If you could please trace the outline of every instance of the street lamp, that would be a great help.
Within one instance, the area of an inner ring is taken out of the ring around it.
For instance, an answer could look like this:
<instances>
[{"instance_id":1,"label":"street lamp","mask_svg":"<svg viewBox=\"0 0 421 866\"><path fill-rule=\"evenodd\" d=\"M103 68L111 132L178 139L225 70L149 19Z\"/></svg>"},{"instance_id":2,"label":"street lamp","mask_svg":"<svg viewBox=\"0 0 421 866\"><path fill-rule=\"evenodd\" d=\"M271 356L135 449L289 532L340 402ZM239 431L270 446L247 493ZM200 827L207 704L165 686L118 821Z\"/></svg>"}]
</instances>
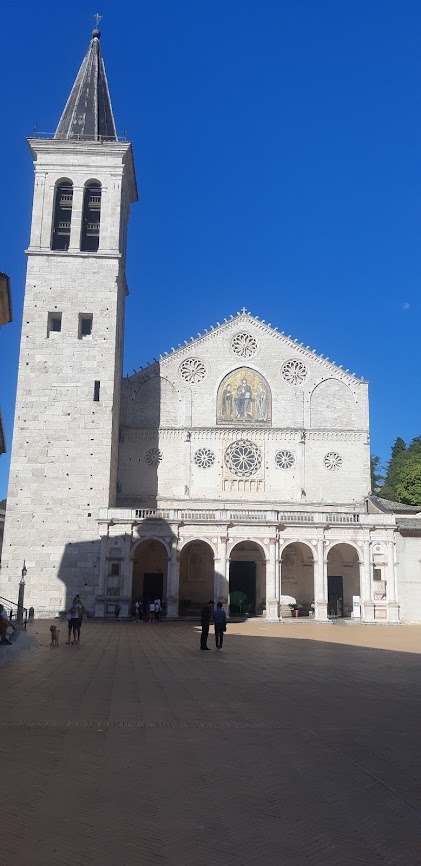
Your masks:
<instances>
[{"instance_id":1,"label":"street lamp","mask_svg":"<svg viewBox=\"0 0 421 866\"><path fill-rule=\"evenodd\" d=\"M27 570L25 560L24 560L22 569L21 574L21 579L19 585L18 605L17 610L17 620L20 625L23 621L24 605L25 579L27 574Z\"/></svg>"}]
</instances>

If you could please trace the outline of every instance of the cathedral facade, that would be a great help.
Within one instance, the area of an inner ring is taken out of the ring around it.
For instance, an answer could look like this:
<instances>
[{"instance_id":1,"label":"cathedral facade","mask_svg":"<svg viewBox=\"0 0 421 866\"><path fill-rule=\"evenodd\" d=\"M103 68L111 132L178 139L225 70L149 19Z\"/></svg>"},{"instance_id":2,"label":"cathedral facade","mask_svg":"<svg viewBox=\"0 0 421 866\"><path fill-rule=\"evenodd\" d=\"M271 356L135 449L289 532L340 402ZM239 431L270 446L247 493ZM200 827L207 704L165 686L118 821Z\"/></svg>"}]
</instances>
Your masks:
<instances>
[{"instance_id":1,"label":"cathedral facade","mask_svg":"<svg viewBox=\"0 0 421 866\"><path fill-rule=\"evenodd\" d=\"M130 205L138 199L131 144L117 138L98 34L96 30L53 139L30 139L35 169L35 191L26 288L11 469L1 575L1 595L13 599L17 594L22 564L26 560L26 602L40 615L58 615L78 591L92 615L112 616L117 603L125 616L136 599L162 598L167 617L194 615L208 599L220 600L232 615L262 615L274 622L298 612L322 622L337 616L368 622L394 623L421 619L420 522L415 509L395 506L370 495L368 384L243 309L134 375L121 378L126 293L125 258Z\"/></svg>"}]
</instances>

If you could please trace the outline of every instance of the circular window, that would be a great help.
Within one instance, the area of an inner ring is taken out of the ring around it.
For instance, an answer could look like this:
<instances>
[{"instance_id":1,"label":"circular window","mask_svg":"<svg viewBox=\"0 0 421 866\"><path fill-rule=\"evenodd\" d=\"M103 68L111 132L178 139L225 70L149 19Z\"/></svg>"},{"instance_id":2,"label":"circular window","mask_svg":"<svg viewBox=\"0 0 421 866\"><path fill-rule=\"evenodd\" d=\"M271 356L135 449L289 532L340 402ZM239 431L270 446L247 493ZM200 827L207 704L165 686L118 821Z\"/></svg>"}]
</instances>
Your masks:
<instances>
[{"instance_id":1,"label":"circular window","mask_svg":"<svg viewBox=\"0 0 421 866\"><path fill-rule=\"evenodd\" d=\"M276 454L275 458L276 464L280 469L287 470L292 469L296 461L293 453L287 450L281 450Z\"/></svg>"},{"instance_id":2,"label":"circular window","mask_svg":"<svg viewBox=\"0 0 421 866\"><path fill-rule=\"evenodd\" d=\"M228 469L232 471L235 475L242 477L250 476L256 473L262 465L262 454L259 448L253 442L245 441L232 443L225 452L225 463Z\"/></svg>"},{"instance_id":3,"label":"circular window","mask_svg":"<svg viewBox=\"0 0 421 866\"><path fill-rule=\"evenodd\" d=\"M149 466L154 467L158 467L163 458L163 453L157 448L155 447L148 450L145 454L145 461Z\"/></svg>"},{"instance_id":4,"label":"circular window","mask_svg":"<svg viewBox=\"0 0 421 866\"><path fill-rule=\"evenodd\" d=\"M299 385L303 383L307 377L308 373L308 369L302 361L298 359L292 359L285 362L282 367L282 375L285 381L292 385Z\"/></svg>"},{"instance_id":5,"label":"circular window","mask_svg":"<svg viewBox=\"0 0 421 866\"><path fill-rule=\"evenodd\" d=\"M180 375L184 381L190 384L195 384L200 382L205 378L206 370L204 363L200 359L194 358L187 358L182 363L180 367Z\"/></svg>"},{"instance_id":6,"label":"circular window","mask_svg":"<svg viewBox=\"0 0 421 866\"><path fill-rule=\"evenodd\" d=\"M213 451L207 448L202 448L197 450L194 456L194 460L197 465L201 468L209 468L214 464L215 460L215 456Z\"/></svg>"},{"instance_id":7,"label":"circular window","mask_svg":"<svg viewBox=\"0 0 421 866\"><path fill-rule=\"evenodd\" d=\"M237 355L243 358L249 358L256 354L258 347L257 342L253 335L243 332L237 334L232 338L231 345L232 351Z\"/></svg>"},{"instance_id":8,"label":"circular window","mask_svg":"<svg viewBox=\"0 0 421 866\"><path fill-rule=\"evenodd\" d=\"M324 464L327 469L333 471L339 470L342 467L343 461L342 457L336 452L330 452L325 455L324 460Z\"/></svg>"}]
</instances>

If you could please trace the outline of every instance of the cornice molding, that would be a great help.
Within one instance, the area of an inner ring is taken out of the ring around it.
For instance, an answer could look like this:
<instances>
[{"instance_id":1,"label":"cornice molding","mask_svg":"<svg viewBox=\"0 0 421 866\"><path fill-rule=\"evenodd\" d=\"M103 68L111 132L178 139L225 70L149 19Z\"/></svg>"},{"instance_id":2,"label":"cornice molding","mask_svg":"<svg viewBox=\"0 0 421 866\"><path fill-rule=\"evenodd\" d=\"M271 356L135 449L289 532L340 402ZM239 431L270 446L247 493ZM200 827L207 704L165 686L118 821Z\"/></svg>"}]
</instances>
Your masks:
<instances>
[{"instance_id":1,"label":"cornice molding","mask_svg":"<svg viewBox=\"0 0 421 866\"><path fill-rule=\"evenodd\" d=\"M230 428L226 427L216 428L143 428L121 427L120 432L120 441L128 441L138 439L153 439L157 442L167 439L176 439L188 442L229 440L246 439L258 442L267 441L278 441L293 442L304 445L302 429L280 428ZM368 442L368 436L366 431L357 431L343 430L339 431L319 430L305 431L305 441L342 441Z\"/></svg>"}]
</instances>

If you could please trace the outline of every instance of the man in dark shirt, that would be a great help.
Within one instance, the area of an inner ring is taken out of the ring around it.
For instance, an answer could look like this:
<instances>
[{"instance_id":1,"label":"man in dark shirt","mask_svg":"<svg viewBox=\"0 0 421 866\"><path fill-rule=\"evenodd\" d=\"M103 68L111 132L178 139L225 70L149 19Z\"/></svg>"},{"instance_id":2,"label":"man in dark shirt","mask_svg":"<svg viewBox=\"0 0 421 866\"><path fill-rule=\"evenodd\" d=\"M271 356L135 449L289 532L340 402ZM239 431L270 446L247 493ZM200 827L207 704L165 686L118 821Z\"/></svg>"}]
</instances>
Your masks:
<instances>
[{"instance_id":1,"label":"man in dark shirt","mask_svg":"<svg viewBox=\"0 0 421 866\"><path fill-rule=\"evenodd\" d=\"M209 601L201 611L201 629L200 650L207 650L211 649L207 647L207 637L208 637L210 621L213 609L214 601Z\"/></svg>"},{"instance_id":2,"label":"man in dark shirt","mask_svg":"<svg viewBox=\"0 0 421 866\"><path fill-rule=\"evenodd\" d=\"M214 612L213 619L214 617L215 636L216 648L222 651L223 637L224 632L226 629L226 615L221 602L218 602L216 610Z\"/></svg>"}]
</instances>

